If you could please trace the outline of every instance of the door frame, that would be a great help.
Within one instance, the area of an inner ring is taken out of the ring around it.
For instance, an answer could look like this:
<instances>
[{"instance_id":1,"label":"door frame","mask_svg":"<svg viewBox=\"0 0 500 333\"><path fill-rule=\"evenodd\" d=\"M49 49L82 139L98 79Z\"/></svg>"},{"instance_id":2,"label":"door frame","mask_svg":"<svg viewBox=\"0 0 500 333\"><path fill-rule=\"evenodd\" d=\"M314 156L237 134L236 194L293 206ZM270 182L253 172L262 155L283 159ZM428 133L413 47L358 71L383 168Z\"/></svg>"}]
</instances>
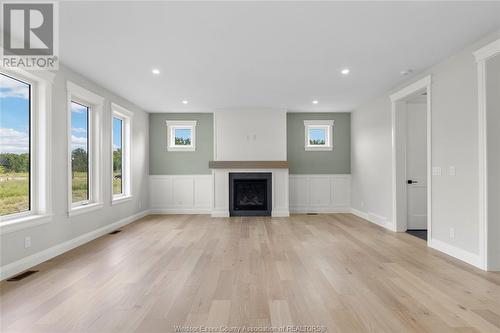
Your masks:
<instances>
[{"instance_id":1,"label":"door frame","mask_svg":"<svg viewBox=\"0 0 500 333\"><path fill-rule=\"evenodd\" d=\"M431 74L421 79L390 95L391 105L392 132L392 231L403 232L407 230L407 206L406 157L406 131L397 112L397 104L404 101L408 97L420 91L425 90L427 94L426 108L427 150L427 241L429 245L432 238L432 203L431 199L432 191L432 135L431 131L432 127L431 107Z\"/></svg>"},{"instance_id":2,"label":"door frame","mask_svg":"<svg viewBox=\"0 0 500 333\"><path fill-rule=\"evenodd\" d=\"M478 140L479 144L479 161L478 165L479 173L479 193L478 197L479 205L478 215L479 227L479 255L481 268L485 270L496 270L500 269L499 267L490 267L488 260L489 255L488 250L488 196L487 192L488 190L487 147L487 128L486 124L487 120L486 109L486 61L492 57L500 54L500 39L499 39L473 52L477 66L478 103L478 130L479 136Z\"/></svg>"}]
</instances>

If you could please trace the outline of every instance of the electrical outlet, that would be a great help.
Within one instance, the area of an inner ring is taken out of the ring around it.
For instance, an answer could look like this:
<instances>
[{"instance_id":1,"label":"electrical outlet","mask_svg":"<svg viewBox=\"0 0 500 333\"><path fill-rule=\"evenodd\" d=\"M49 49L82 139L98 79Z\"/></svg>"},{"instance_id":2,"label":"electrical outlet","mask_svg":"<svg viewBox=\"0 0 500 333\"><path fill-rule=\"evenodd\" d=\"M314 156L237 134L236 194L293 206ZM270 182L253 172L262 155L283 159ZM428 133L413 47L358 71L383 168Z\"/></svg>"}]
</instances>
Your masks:
<instances>
[{"instance_id":1,"label":"electrical outlet","mask_svg":"<svg viewBox=\"0 0 500 333\"><path fill-rule=\"evenodd\" d=\"M362 200L360 204L362 208L363 207L365 206L365 202L363 201Z\"/></svg>"},{"instance_id":2,"label":"electrical outlet","mask_svg":"<svg viewBox=\"0 0 500 333\"><path fill-rule=\"evenodd\" d=\"M31 236L26 236L25 239L24 243L24 247L27 248L31 247Z\"/></svg>"},{"instance_id":3,"label":"electrical outlet","mask_svg":"<svg viewBox=\"0 0 500 333\"><path fill-rule=\"evenodd\" d=\"M142 207L142 201L139 200L138 203L138 208L141 209Z\"/></svg>"},{"instance_id":4,"label":"electrical outlet","mask_svg":"<svg viewBox=\"0 0 500 333\"><path fill-rule=\"evenodd\" d=\"M450 228L449 231L450 235L450 239L454 239L455 237L455 230L454 228Z\"/></svg>"}]
</instances>

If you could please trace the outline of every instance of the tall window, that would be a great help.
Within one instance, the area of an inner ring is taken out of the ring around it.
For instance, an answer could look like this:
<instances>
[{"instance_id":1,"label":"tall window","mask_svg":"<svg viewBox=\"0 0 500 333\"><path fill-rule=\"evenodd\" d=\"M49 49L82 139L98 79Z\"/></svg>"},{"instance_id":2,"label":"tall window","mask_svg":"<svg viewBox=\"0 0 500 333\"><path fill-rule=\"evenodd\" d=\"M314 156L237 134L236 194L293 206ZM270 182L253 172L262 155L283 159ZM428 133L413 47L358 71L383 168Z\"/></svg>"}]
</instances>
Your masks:
<instances>
[{"instance_id":1,"label":"tall window","mask_svg":"<svg viewBox=\"0 0 500 333\"><path fill-rule=\"evenodd\" d=\"M0 215L4 216L26 212L31 210L31 134L31 85L25 82L0 73Z\"/></svg>"},{"instance_id":2,"label":"tall window","mask_svg":"<svg viewBox=\"0 0 500 333\"><path fill-rule=\"evenodd\" d=\"M89 111L89 107L71 100L71 163L72 195L72 203L86 202L90 199L89 192Z\"/></svg>"},{"instance_id":3,"label":"tall window","mask_svg":"<svg viewBox=\"0 0 500 333\"><path fill-rule=\"evenodd\" d=\"M114 116L113 119L113 195L119 195L123 194L123 172L122 174L123 166L123 130L123 120L119 118Z\"/></svg>"},{"instance_id":4,"label":"tall window","mask_svg":"<svg viewBox=\"0 0 500 333\"><path fill-rule=\"evenodd\" d=\"M130 199L132 195L131 192L130 161L131 141L131 122L133 114L126 109L116 104L112 103L111 107L112 109L111 127L112 133L112 138L111 142L112 146L112 168L111 172L112 182L112 203L124 202Z\"/></svg>"},{"instance_id":5,"label":"tall window","mask_svg":"<svg viewBox=\"0 0 500 333\"><path fill-rule=\"evenodd\" d=\"M101 159L100 155L101 147L101 116L103 101L102 97L71 82L67 82L68 101L68 213L70 216L79 214L102 207L102 198Z\"/></svg>"}]
</instances>

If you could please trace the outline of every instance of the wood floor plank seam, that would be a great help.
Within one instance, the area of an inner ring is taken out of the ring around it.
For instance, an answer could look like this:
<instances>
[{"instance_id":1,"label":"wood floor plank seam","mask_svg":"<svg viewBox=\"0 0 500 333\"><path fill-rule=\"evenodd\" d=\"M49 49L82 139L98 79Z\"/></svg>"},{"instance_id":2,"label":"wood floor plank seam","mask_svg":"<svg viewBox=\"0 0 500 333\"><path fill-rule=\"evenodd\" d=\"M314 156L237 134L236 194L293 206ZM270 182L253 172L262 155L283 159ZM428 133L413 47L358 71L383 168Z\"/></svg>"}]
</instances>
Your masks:
<instances>
[{"instance_id":1,"label":"wood floor plank seam","mask_svg":"<svg viewBox=\"0 0 500 333\"><path fill-rule=\"evenodd\" d=\"M174 332L176 326L245 326L318 325L330 332L462 332L500 332L500 273L484 272L428 247L424 241L407 234L391 232L351 214L294 215L286 218L259 217L213 218L206 215L151 215L124 227L120 233L112 236L106 235L34 267L39 273L17 282L0 281L0 332L74 332L82 333L147 332Z\"/></svg>"}]
</instances>

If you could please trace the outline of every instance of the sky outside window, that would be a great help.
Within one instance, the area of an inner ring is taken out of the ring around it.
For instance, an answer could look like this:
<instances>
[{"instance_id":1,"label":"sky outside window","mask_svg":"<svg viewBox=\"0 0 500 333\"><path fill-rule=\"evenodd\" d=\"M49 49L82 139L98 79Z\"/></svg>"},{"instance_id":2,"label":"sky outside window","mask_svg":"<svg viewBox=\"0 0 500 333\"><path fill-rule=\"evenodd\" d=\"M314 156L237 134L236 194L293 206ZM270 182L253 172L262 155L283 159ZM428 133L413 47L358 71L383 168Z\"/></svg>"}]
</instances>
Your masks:
<instances>
[{"instance_id":1,"label":"sky outside window","mask_svg":"<svg viewBox=\"0 0 500 333\"><path fill-rule=\"evenodd\" d=\"M0 74L0 216L8 215L22 212L30 210L30 98L30 85L26 83L2 74Z\"/></svg>"},{"instance_id":2,"label":"sky outside window","mask_svg":"<svg viewBox=\"0 0 500 333\"><path fill-rule=\"evenodd\" d=\"M89 162L88 153L89 109L88 107L72 101L71 104L71 140L72 176L72 203L89 200Z\"/></svg>"},{"instance_id":3,"label":"sky outside window","mask_svg":"<svg viewBox=\"0 0 500 333\"><path fill-rule=\"evenodd\" d=\"M192 130L190 129L175 129L174 132L175 140L175 144L178 145L191 145L191 136Z\"/></svg>"},{"instance_id":4,"label":"sky outside window","mask_svg":"<svg viewBox=\"0 0 500 333\"><path fill-rule=\"evenodd\" d=\"M312 144L322 144L322 145L326 143L326 129L314 128L310 129L309 130L309 143Z\"/></svg>"},{"instance_id":5,"label":"sky outside window","mask_svg":"<svg viewBox=\"0 0 500 333\"><path fill-rule=\"evenodd\" d=\"M122 148L123 122L120 118L113 117L113 194L123 194L123 174L122 170L123 160Z\"/></svg>"}]
</instances>

